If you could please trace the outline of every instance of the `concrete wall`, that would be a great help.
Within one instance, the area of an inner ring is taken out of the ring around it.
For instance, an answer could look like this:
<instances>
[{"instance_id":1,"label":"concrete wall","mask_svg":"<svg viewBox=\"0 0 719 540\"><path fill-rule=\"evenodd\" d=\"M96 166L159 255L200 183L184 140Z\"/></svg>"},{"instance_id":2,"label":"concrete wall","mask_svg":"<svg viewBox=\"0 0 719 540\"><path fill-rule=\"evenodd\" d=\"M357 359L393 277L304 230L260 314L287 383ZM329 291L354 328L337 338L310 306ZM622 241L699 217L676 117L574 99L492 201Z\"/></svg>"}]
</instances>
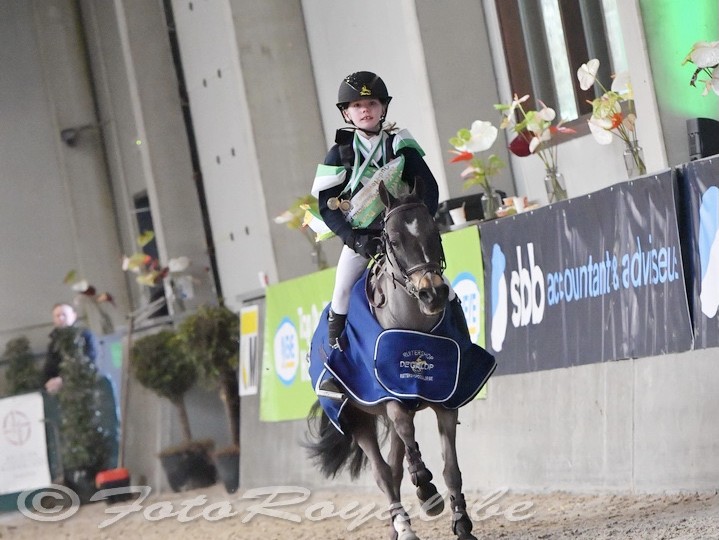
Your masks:
<instances>
[{"instance_id":1,"label":"concrete wall","mask_svg":"<svg viewBox=\"0 0 719 540\"><path fill-rule=\"evenodd\" d=\"M516 375L494 376L488 383L487 399L476 400L460 409L457 445L465 490L492 490L506 487L515 490L542 491L546 490L640 492L714 490L719 478L719 431L711 421L719 403L713 382L716 372L716 350L710 349L685 353L617 361ZM259 423L259 397L242 397L241 440L254 442L242 447L241 478L243 488L277 485L301 485L309 487L375 486L370 471L353 483L345 473L332 480L324 479L311 465L302 444L307 435L306 421ZM429 410L417 413L416 433L426 464L433 472L441 490L445 485L441 476L442 464L435 417ZM403 487L411 490L412 486L405 476Z\"/></svg>"},{"instance_id":2,"label":"concrete wall","mask_svg":"<svg viewBox=\"0 0 719 540\"><path fill-rule=\"evenodd\" d=\"M490 380L488 399L470 404L460 411L459 450L465 484L475 489L509 487L513 489L589 491L609 490L646 492L670 490L713 490L719 478L718 435L710 420L719 402L711 383L715 369L716 351L705 350L686 354L628 360L527 374L497 377ZM418 430L420 440L436 438L436 428L426 419ZM434 455L434 470L440 470L440 463Z\"/></svg>"},{"instance_id":3,"label":"concrete wall","mask_svg":"<svg viewBox=\"0 0 719 540\"><path fill-rule=\"evenodd\" d=\"M84 45L78 29L78 14L72 2L62 1L34 2L6 0L0 3L0 64L4 74L0 79L0 221L3 262L0 266L0 287L4 293L0 308L0 344L23 332L35 343L43 343L50 328L50 311L55 302L72 300L74 293L62 281L72 268L102 291L114 291L120 311L127 306L123 275L116 263L121 253L115 226L112 200L103 158L101 134L97 126L89 75L84 59ZM59 134L63 128L92 125L83 132L74 148L64 145ZM123 321L119 311L112 313L118 323Z\"/></svg>"}]
</instances>

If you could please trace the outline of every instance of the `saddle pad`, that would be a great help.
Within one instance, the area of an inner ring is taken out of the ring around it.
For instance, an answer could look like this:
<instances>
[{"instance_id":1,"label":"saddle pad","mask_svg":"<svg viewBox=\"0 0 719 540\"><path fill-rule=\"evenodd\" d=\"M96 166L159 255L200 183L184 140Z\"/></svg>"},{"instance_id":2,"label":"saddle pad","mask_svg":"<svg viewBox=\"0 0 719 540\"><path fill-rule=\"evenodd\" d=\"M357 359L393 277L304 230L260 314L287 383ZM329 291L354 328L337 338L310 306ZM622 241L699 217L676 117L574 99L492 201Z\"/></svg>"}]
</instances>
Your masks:
<instances>
[{"instance_id":1,"label":"saddle pad","mask_svg":"<svg viewBox=\"0 0 719 540\"><path fill-rule=\"evenodd\" d=\"M434 402L444 402L453 395L457 387L460 363L460 348L456 341L447 337L408 330L393 329L382 332L376 342L374 357L375 374L378 381L389 393L400 398L417 398Z\"/></svg>"}]
</instances>

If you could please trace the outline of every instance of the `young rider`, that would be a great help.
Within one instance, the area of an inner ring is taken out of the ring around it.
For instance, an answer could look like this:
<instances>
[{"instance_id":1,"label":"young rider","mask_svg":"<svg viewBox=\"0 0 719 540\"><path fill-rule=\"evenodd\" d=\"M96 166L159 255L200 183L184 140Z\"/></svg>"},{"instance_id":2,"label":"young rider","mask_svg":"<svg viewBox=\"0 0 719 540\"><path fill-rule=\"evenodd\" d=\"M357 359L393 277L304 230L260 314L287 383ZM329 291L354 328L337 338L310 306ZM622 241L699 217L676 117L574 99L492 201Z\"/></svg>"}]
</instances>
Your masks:
<instances>
[{"instance_id":1,"label":"young rider","mask_svg":"<svg viewBox=\"0 0 719 540\"><path fill-rule=\"evenodd\" d=\"M436 181L423 158L424 152L407 130L397 130L393 125L383 126L391 98L383 79L370 71L358 71L347 76L340 84L337 100L337 105L344 121L352 127L337 130L334 144L318 169L311 192L318 199L320 213L326 225L344 242L337 266L334 289L328 319L328 339L331 347L339 347L339 338L345 326L351 289L366 268L370 257L375 256L380 248L381 216L365 227L355 228L348 222L340 202L351 200L376 171L396 157L404 156L404 164L400 178L411 187L417 177L422 179L424 201L433 216L437 211L439 192ZM322 387L336 388L332 381Z\"/></svg>"},{"instance_id":2,"label":"young rider","mask_svg":"<svg viewBox=\"0 0 719 540\"><path fill-rule=\"evenodd\" d=\"M333 347L339 348L339 338L345 326L351 289L367 267L369 259L377 254L380 247L381 215L364 228L353 227L347 220L341 202L350 200L367 182L377 170L399 156L405 157L401 179L411 187L418 176L423 182L423 198L432 216L438 209L438 185L423 157L423 151L407 130L397 130L393 125L383 126L391 99L384 81L373 72L359 71L349 75L341 82L338 93L337 105L345 122L352 127L337 130L334 144L318 169L311 192L318 200L320 213L325 223L344 243L337 266L334 288L328 319L328 342ZM338 391L334 379L328 379L321 385L320 390Z\"/></svg>"}]
</instances>

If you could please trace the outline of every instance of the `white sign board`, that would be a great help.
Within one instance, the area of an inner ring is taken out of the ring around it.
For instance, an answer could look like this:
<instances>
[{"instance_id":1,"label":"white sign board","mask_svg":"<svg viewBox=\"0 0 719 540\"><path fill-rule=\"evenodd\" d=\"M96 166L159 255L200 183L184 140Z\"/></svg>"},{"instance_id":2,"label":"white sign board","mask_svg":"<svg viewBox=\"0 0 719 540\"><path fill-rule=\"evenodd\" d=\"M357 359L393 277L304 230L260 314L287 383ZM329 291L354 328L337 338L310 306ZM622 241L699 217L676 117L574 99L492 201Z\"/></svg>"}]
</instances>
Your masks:
<instances>
[{"instance_id":1,"label":"white sign board","mask_svg":"<svg viewBox=\"0 0 719 540\"><path fill-rule=\"evenodd\" d=\"M51 484L51 478L47 453L45 424L44 419L43 396L37 392L0 399L0 495L47 487Z\"/></svg>"}]
</instances>

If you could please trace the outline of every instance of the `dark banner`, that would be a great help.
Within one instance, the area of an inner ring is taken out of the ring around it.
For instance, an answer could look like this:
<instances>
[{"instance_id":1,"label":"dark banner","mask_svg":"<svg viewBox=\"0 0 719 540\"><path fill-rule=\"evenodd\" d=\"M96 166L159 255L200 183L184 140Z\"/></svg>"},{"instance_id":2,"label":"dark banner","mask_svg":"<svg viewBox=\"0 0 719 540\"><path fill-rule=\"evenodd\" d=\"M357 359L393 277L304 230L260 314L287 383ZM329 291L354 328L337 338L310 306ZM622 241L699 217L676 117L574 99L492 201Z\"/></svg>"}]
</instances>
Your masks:
<instances>
[{"instance_id":1,"label":"dark banner","mask_svg":"<svg viewBox=\"0 0 719 540\"><path fill-rule=\"evenodd\" d=\"M689 350L693 344L679 239L672 170L660 175L618 184L591 194L511 217L485 222L479 225L484 266L487 321L487 347L498 359L497 374L520 373L633 357L642 357Z\"/></svg>"},{"instance_id":2,"label":"dark banner","mask_svg":"<svg viewBox=\"0 0 719 540\"><path fill-rule=\"evenodd\" d=\"M689 295L694 327L695 348L719 347L719 317L717 313L719 308L719 161L715 158L708 158L686 164L679 170L683 206L686 210L685 225L686 233L682 239L686 253Z\"/></svg>"}]
</instances>

